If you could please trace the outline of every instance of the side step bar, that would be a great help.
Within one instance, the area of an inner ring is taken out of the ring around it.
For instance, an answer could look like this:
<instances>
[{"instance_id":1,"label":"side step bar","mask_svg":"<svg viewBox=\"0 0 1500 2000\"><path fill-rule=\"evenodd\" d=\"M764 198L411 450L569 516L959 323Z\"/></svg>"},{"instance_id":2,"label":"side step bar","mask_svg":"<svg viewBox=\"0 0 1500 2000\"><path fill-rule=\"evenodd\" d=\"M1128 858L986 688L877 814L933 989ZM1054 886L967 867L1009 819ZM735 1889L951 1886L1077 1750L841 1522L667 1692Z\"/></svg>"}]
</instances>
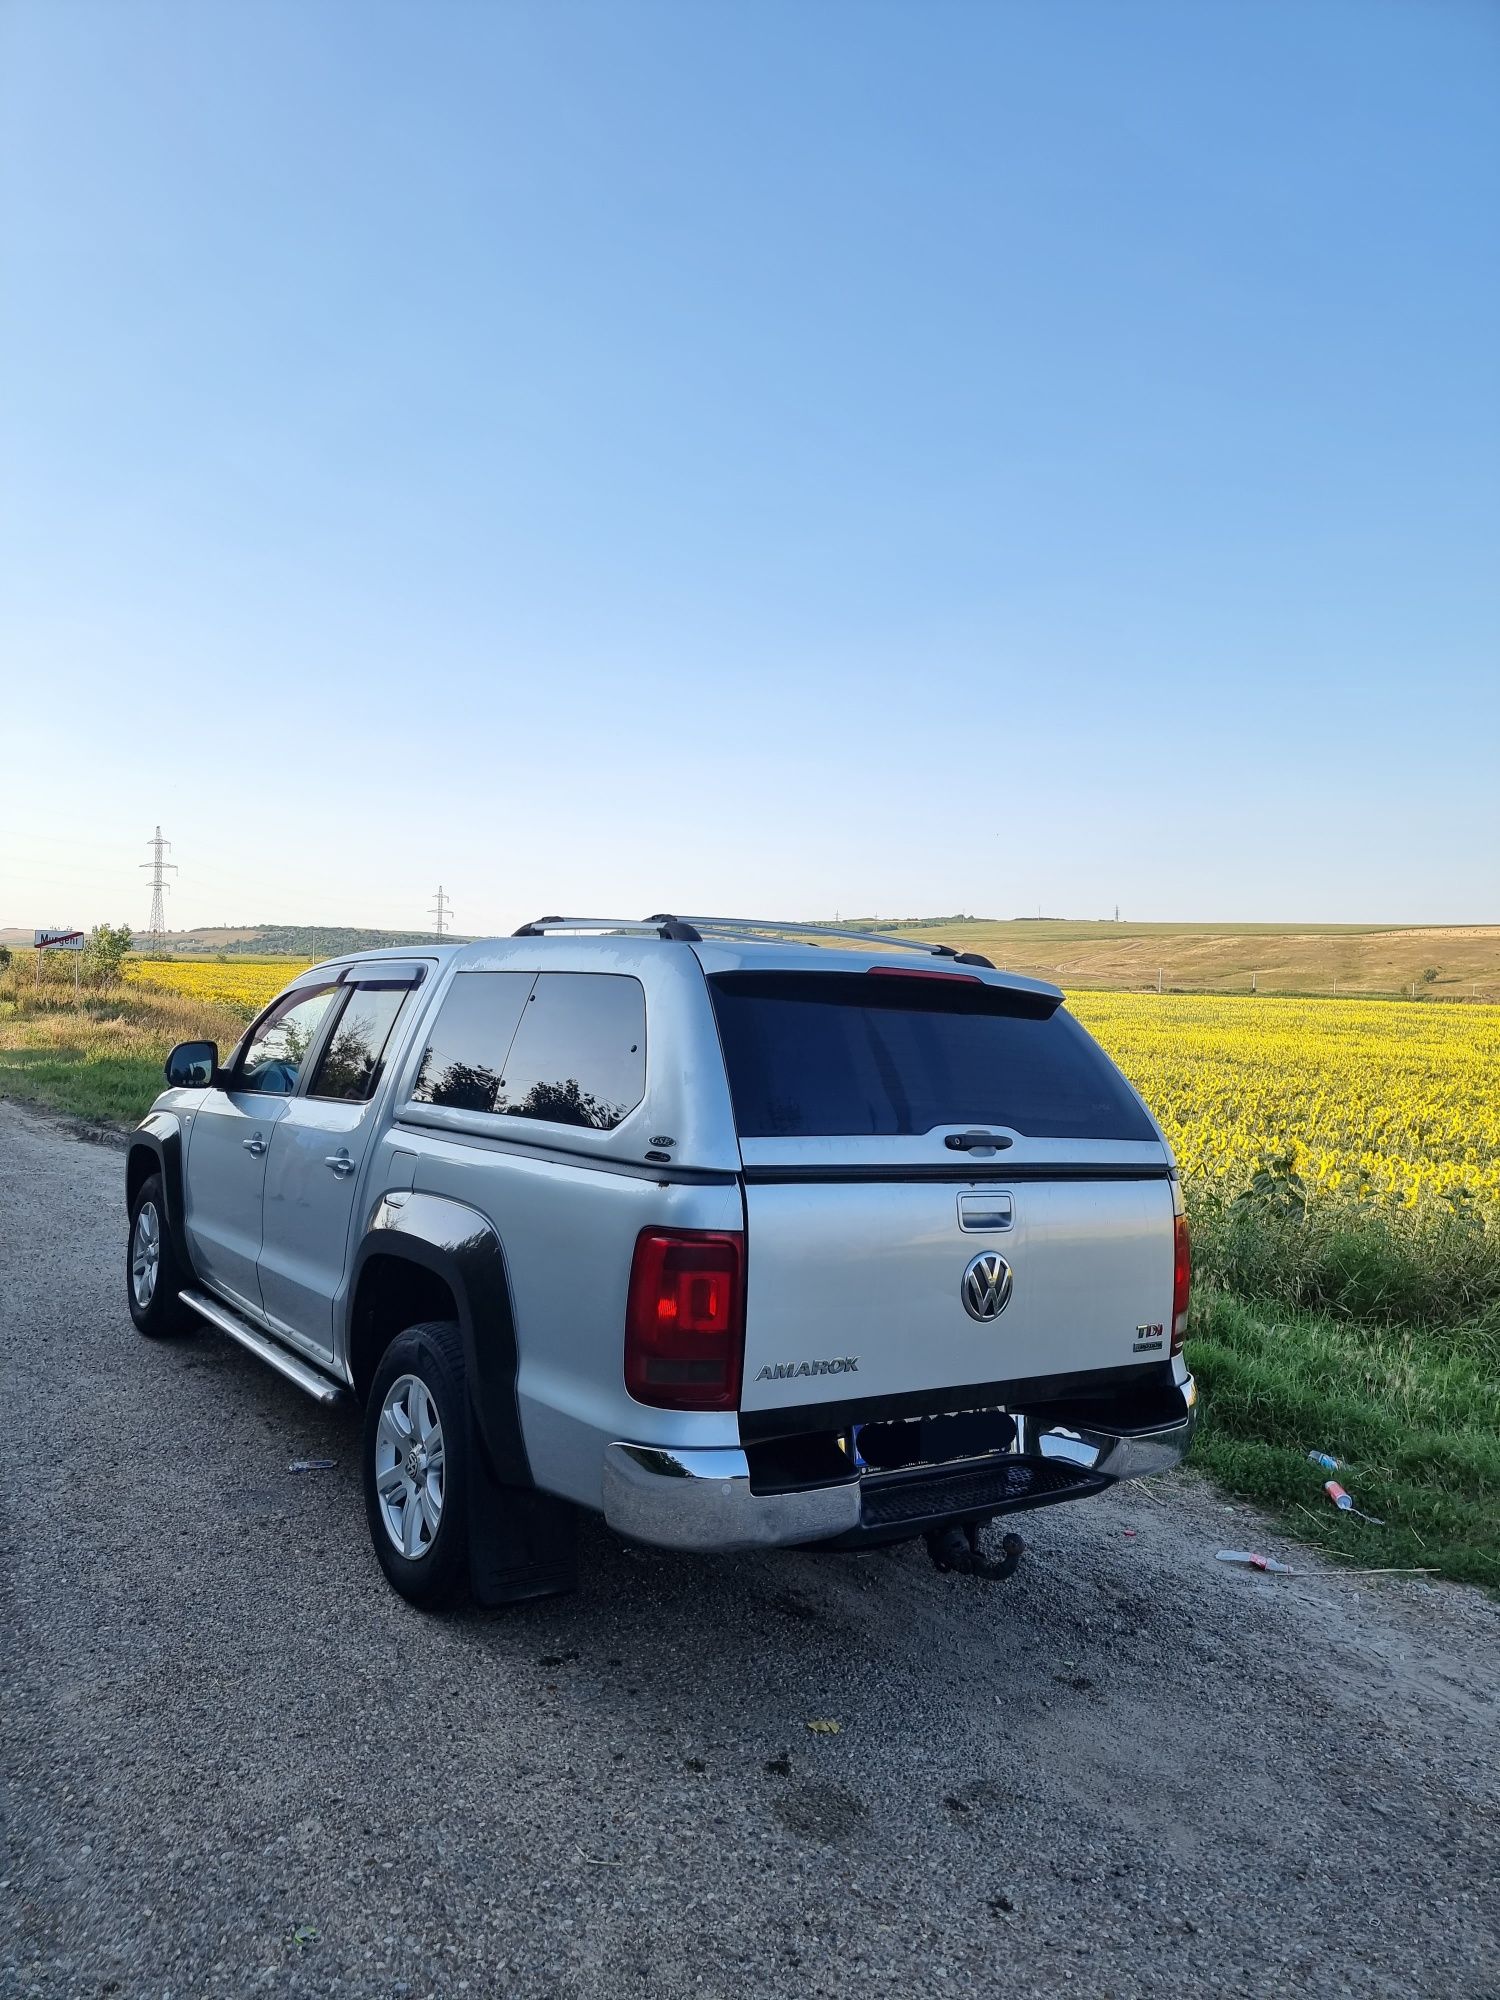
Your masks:
<instances>
[{"instance_id":1,"label":"side step bar","mask_svg":"<svg viewBox=\"0 0 1500 2000\"><path fill-rule=\"evenodd\" d=\"M227 1306L197 1291L185 1289L180 1293L181 1302L321 1404L330 1405L340 1401L345 1393L341 1386L252 1326Z\"/></svg>"}]
</instances>

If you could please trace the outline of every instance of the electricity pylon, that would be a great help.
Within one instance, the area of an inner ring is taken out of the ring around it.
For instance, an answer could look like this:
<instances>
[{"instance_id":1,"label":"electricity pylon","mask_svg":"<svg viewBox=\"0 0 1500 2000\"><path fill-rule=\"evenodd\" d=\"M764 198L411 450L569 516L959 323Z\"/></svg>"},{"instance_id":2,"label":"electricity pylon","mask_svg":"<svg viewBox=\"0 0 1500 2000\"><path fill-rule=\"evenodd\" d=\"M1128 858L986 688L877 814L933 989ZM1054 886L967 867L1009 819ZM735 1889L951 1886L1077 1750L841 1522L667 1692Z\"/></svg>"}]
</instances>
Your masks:
<instances>
[{"instance_id":1,"label":"electricity pylon","mask_svg":"<svg viewBox=\"0 0 1500 2000\"><path fill-rule=\"evenodd\" d=\"M178 872L177 865L165 862L163 857L173 844L162 836L158 823L152 836L146 844L152 851L152 861L138 865L151 873L152 900L148 928L149 939L153 950L158 952L162 949L166 927L163 895L171 887L165 880L165 872Z\"/></svg>"}]
</instances>

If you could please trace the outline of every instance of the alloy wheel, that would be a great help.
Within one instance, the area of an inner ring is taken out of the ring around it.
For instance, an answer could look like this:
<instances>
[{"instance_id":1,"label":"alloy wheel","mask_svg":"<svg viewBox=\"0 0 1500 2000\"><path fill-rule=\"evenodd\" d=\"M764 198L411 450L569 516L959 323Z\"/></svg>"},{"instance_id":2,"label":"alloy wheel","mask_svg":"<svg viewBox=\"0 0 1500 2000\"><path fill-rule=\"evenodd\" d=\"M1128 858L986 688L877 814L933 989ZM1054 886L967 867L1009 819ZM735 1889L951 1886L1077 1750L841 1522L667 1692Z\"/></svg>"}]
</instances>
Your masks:
<instances>
[{"instance_id":1,"label":"alloy wheel","mask_svg":"<svg viewBox=\"0 0 1500 2000\"><path fill-rule=\"evenodd\" d=\"M408 1559L418 1559L430 1549L439 1529L443 1504L445 1465L442 1427L431 1391L419 1377L409 1373L398 1376L387 1391L382 1406L376 1435L374 1476L381 1517L392 1544Z\"/></svg>"},{"instance_id":2,"label":"alloy wheel","mask_svg":"<svg viewBox=\"0 0 1500 2000\"><path fill-rule=\"evenodd\" d=\"M161 1257L161 1230L159 1214L153 1201L142 1202L136 1217L132 1239L130 1269L132 1295L137 1308L143 1312L149 1309L156 1289Z\"/></svg>"}]
</instances>

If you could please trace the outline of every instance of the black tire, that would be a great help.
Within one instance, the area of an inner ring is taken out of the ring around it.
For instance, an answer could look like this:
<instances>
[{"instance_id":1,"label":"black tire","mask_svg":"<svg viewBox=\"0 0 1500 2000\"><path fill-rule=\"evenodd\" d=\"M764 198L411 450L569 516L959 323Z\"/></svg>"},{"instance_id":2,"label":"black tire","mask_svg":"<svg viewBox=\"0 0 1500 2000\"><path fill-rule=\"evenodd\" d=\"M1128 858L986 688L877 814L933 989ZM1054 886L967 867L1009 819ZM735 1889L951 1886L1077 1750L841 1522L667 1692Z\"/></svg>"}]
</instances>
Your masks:
<instances>
[{"instance_id":1,"label":"black tire","mask_svg":"<svg viewBox=\"0 0 1500 2000\"><path fill-rule=\"evenodd\" d=\"M125 1275L127 1303L136 1328L147 1337L157 1338L182 1333L193 1323L193 1316L179 1298L183 1280L168 1224L162 1176L152 1174L139 1188L130 1209Z\"/></svg>"},{"instance_id":2,"label":"black tire","mask_svg":"<svg viewBox=\"0 0 1500 2000\"><path fill-rule=\"evenodd\" d=\"M455 1322L428 1322L405 1330L389 1346L376 1369L366 1406L361 1456L364 1497L374 1552L392 1587L408 1601L425 1610L440 1610L465 1596L469 1585L469 1411L462 1337ZM426 1394L423 1408L441 1428L441 1460L435 1528L432 1523L432 1463L420 1437L400 1428L402 1418L411 1418L412 1392L408 1387L395 1399L400 1413L386 1409L405 1378Z\"/></svg>"}]
</instances>

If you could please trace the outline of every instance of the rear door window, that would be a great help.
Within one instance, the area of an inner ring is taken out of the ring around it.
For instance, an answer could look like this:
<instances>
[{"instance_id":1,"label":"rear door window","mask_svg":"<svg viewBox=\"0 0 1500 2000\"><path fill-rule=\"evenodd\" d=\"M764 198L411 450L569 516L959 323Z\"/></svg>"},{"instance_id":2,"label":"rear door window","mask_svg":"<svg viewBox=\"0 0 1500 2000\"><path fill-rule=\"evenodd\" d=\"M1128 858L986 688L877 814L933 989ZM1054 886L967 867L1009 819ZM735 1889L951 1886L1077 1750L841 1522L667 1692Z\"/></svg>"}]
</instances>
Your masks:
<instances>
[{"instance_id":1,"label":"rear door window","mask_svg":"<svg viewBox=\"0 0 1500 2000\"><path fill-rule=\"evenodd\" d=\"M425 1046L412 1098L416 1101L455 1109L495 1112L505 1059L536 977L532 972L458 972L441 1005Z\"/></svg>"},{"instance_id":2,"label":"rear door window","mask_svg":"<svg viewBox=\"0 0 1500 2000\"><path fill-rule=\"evenodd\" d=\"M353 988L319 1060L307 1094L313 1098L360 1101L370 1098L380 1078L389 1041L399 1013L413 987L408 984L367 984Z\"/></svg>"},{"instance_id":3,"label":"rear door window","mask_svg":"<svg viewBox=\"0 0 1500 2000\"><path fill-rule=\"evenodd\" d=\"M645 1084L645 1005L641 982L624 974L540 973L524 1008L506 1063L495 1107L509 1115L610 1131L643 1100Z\"/></svg>"},{"instance_id":4,"label":"rear door window","mask_svg":"<svg viewBox=\"0 0 1500 2000\"><path fill-rule=\"evenodd\" d=\"M1004 1126L1027 1136L1130 1140L1154 1139L1151 1123L1124 1078L1071 1015L1048 999L969 980L856 974L718 974L709 979L740 1135L750 1137L912 1135L947 1126Z\"/></svg>"}]
</instances>

